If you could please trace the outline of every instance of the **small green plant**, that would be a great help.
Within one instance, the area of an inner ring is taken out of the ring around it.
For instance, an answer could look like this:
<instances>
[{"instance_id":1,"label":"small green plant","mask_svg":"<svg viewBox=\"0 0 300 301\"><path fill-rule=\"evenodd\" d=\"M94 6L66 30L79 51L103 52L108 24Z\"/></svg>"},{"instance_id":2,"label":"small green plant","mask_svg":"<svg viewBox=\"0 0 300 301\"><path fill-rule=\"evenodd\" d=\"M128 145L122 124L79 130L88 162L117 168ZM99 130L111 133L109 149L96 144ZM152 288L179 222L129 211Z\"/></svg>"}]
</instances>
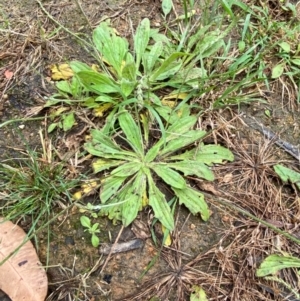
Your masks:
<instances>
[{"instance_id":1,"label":"small green plant","mask_svg":"<svg viewBox=\"0 0 300 301\"><path fill-rule=\"evenodd\" d=\"M70 207L72 204L72 197L69 192L80 183L82 177L72 180L67 179L68 172L64 162L58 162L53 155L52 147L42 135L40 130L40 134L43 147L43 153L33 150L27 145L25 140L27 154L22 158L7 160L5 162L0 162L0 194L1 214L5 219L15 221L21 218L27 219L31 223L31 227L28 232L28 236L35 234L45 224L56 215L52 210L59 205L67 208L69 202ZM59 212L56 212L57 216L59 216Z\"/></svg>"},{"instance_id":2,"label":"small green plant","mask_svg":"<svg viewBox=\"0 0 300 301\"><path fill-rule=\"evenodd\" d=\"M91 242L94 248L98 247L100 242L99 238L96 234L96 233L100 233L99 227L99 223L96 223L92 225L90 218L89 218L86 216L81 216L80 219L81 225L87 229L83 231L88 231L91 236Z\"/></svg>"},{"instance_id":3,"label":"small green plant","mask_svg":"<svg viewBox=\"0 0 300 301\"><path fill-rule=\"evenodd\" d=\"M290 182L293 184L295 184L298 189L300 190L300 173L297 172L280 164L278 164L274 166L274 169L276 173L280 178L285 183L289 181Z\"/></svg>"},{"instance_id":4,"label":"small green plant","mask_svg":"<svg viewBox=\"0 0 300 301\"><path fill-rule=\"evenodd\" d=\"M214 163L221 163L233 160L233 154L226 148L216 145L205 145L201 143L183 152L181 151L193 143L198 142L206 135L206 131L191 130L197 120L197 116L186 116L178 118L177 122L167 127L164 136L151 146L145 144L141 130L127 110L119 113L117 119L122 133L118 132L116 141L102 131L95 129L91 131L92 141L85 144L85 149L91 154L100 158L93 162L94 173L107 170L101 181L100 199L103 204L116 205L104 207L100 211L100 215L105 215L114 220L121 220L126 227L135 219L139 211L144 207L149 205L153 209L155 216L162 224L166 228L170 230L174 229L174 220L169 206L159 184L158 177L172 189L180 204L184 204L193 214L200 213L203 220L207 220L209 216L209 211L203 195L188 184L182 175L187 176L193 175L211 182L214 178L213 173L209 167Z\"/></svg>"},{"instance_id":5,"label":"small green plant","mask_svg":"<svg viewBox=\"0 0 300 301\"><path fill-rule=\"evenodd\" d=\"M272 9L267 5L263 7L252 5L248 10L241 23L243 27L241 31L241 40L239 43L240 50L244 52L244 58L250 60L248 63L250 69L254 67L259 71L258 75L264 80L267 87L270 87L270 79L276 80L281 77L285 78L284 82L290 82L294 88L294 92L299 102L300 96L299 92L300 60L300 50L297 42L299 39L299 31L300 27L298 22L289 17L285 20L272 14ZM289 10L294 13L295 7L290 3L284 10ZM287 17L290 14L286 12Z\"/></svg>"},{"instance_id":6,"label":"small green plant","mask_svg":"<svg viewBox=\"0 0 300 301\"><path fill-rule=\"evenodd\" d=\"M265 258L256 272L256 277L264 277L266 280L275 281L284 286L293 293L298 300L300 297L298 287L293 287L288 283L278 276L280 270L288 268L300 268L300 259L296 257L286 254L282 255L272 254ZM298 269L297 272L299 278L300 272Z\"/></svg>"}]
</instances>

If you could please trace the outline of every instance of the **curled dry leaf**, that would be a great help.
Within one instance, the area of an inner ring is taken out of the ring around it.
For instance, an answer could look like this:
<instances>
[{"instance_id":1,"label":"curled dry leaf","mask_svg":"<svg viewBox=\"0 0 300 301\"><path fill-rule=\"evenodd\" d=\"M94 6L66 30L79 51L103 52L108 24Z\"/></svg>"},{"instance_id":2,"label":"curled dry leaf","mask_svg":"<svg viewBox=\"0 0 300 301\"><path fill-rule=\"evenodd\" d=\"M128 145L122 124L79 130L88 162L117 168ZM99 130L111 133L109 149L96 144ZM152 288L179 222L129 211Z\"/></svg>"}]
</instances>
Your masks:
<instances>
[{"instance_id":1,"label":"curled dry leaf","mask_svg":"<svg viewBox=\"0 0 300 301\"><path fill-rule=\"evenodd\" d=\"M4 221L0 217L0 289L8 295L12 301L41 301L45 299L47 292L47 278L45 270L42 267L32 243L28 240L19 250L15 251L26 239L26 233L18 226L9 221Z\"/></svg>"}]
</instances>

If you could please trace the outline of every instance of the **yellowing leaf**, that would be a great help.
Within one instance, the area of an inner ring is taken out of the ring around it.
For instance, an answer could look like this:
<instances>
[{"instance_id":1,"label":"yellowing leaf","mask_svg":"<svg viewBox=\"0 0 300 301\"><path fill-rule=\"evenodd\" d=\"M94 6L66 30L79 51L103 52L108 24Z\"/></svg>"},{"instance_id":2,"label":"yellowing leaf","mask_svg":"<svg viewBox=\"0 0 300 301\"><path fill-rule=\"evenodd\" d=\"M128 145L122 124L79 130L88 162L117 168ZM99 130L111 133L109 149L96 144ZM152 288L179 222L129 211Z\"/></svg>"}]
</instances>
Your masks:
<instances>
[{"instance_id":1,"label":"yellowing leaf","mask_svg":"<svg viewBox=\"0 0 300 301\"><path fill-rule=\"evenodd\" d=\"M205 291L199 286L194 285L192 288L193 290L193 292L190 297L190 301L208 301Z\"/></svg>"},{"instance_id":2,"label":"yellowing leaf","mask_svg":"<svg viewBox=\"0 0 300 301\"><path fill-rule=\"evenodd\" d=\"M92 64L91 66L92 70L96 71L97 72L101 71L100 70L99 66L95 64Z\"/></svg>"},{"instance_id":3,"label":"yellowing leaf","mask_svg":"<svg viewBox=\"0 0 300 301\"><path fill-rule=\"evenodd\" d=\"M73 194L73 199L76 200L80 200L82 197L82 192L81 191L77 191L77 192Z\"/></svg>"},{"instance_id":4,"label":"yellowing leaf","mask_svg":"<svg viewBox=\"0 0 300 301\"><path fill-rule=\"evenodd\" d=\"M56 110L52 111L51 112L51 118L52 116L55 117L61 115L62 113L68 110L68 108L66 107L61 107Z\"/></svg>"},{"instance_id":5,"label":"yellowing leaf","mask_svg":"<svg viewBox=\"0 0 300 301\"><path fill-rule=\"evenodd\" d=\"M73 75L74 74L73 71L68 64L62 64L60 65L54 65L50 66L50 69L52 73L51 78L54 80L65 80L71 78Z\"/></svg>"},{"instance_id":6,"label":"yellowing leaf","mask_svg":"<svg viewBox=\"0 0 300 301\"><path fill-rule=\"evenodd\" d=\"M185 99L188 95L188 93L182 92L180 93L172 93L163 97L162 102L163 105L167 105L172 108L178 103L174 101L166 101L169 99Z\"/></svg>"},{"instance_id":7,"label":"yellowing leaf","mask_svg":"<svg viewBox=\"0 0 300 301\"><path fill-rule=\"evenodd\" d=\"M20 247L26 238L26 233L18 226L9 221L4 221L0 217L0 262L2 263L0 266L0 287L9 297L12 301L41 301L45 300L48 286L46 272L42 267L37 255L35 249L30 241L28 241Z\"/></svg>"},{"instance_id":8,"label":"yellowing leaf","mask_svg":"<svg viewBox=\"0 0 300 301\"><path fill-rule=\"evenodd\" d=\"M167 96L163 98L161 102L164 106L169 106L167 107L174 108L176 106L177 102L175 101L166 100L170 97L168 96Z\"/></svg>"},{"instance_id":9,"label":"yellowing leaf","mask_svg":"<svg viewBox=\"0 0 300 301\"><path fill-rule=\"evenodd\" d=\"M143 194L142 197L142 207L147 207L145 206L149 205L149 199L148 198L146 189L145 189Z\"/></svg>"},{"instance_id":10,"label":"yellowing leaf","mask_svg":"<svg viewBox=\"0 0 300 301\"><path fill-rule=\"evenodd\" d=\"M89 181L86 183L81 185L82 191L85 194L87 194L91 192L99 186L99 183L96 181Z\"/></svg>"},{"instance_id":11,"label":"yellowing leaf","mask_svg":"<svg viewBox=\"0 0 300 301\"><path fill-rule=\"evenodd\" d=\"M171 109L176 107L178 103L177 101L171 100L167 100L170 99L183 99L188 95L185 93L179 93L181 94L175 93L177 94L171 94L167 96L164 97L161 102L163 105L168 107L171 108ZM180 109L176 111L177 116L181 117L184 110Z\"/></svg>"},{"instance_id":12,"label":"yellowing leaf","mask_svg":"<svg viewBox=\"0 0 300 301\"><path fill-rule=\"evenodd\" d=\"M124 59L121 64L121 70L123 70L124 66L125 68L126 62Z\"/></svg>"},{"instance_id":13,"label":"yellowing leaf","mask_svg":"<svg viewBox=\"0 0 300 301\"><path fill-rule=\"evenodd\" d=\"M103 117L104 113L110 109L113 105L112 103L105 103L105 104L98 106L100 107L95 108L93 112L96 117Z\"/></svg>"},{"instance_id":14,"label":"yellowing leaf","mask_svg":"<svg viewBox=\"0 0 300 301\"><path fill-rule=\"evenodd\" d=\"M161 224L162 232L164 235L164 242L163 240L164 246L170 246L172 244L172 240L170 235L170 231L167 229L162 225Z\"/></svg>"},{"instance_id":15,"label":"yellowing leaf","mask_svg":"<svg viewBox=\"0 0 300 301\"><path fill-rule=\"evenodd\" d=\"M98 188L100 184L99 182L94 180L91 180L81 185L81 189L73 194L73 196L72 196L74 200L80 200L82 197L91 193L96 189Z\"/></svg>"}]
</instances>

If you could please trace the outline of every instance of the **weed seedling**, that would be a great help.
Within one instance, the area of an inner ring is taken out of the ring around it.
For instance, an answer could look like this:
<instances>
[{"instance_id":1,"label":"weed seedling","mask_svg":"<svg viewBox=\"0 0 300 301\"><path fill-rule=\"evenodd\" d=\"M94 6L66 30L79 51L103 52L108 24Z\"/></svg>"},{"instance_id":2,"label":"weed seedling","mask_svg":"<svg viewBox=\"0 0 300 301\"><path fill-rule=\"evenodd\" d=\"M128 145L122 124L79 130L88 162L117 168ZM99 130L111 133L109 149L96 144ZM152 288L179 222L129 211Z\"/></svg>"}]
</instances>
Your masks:
<instances>
[{"instance_id":1,"label":"weed seedling","mask_svg":"<svg viewBox=\"0 0 300 301\"><path fill-rule=\"evenodd\" d=\"M96 234L96 233L100 233L99 227L99 223L92 224L90 218L89 218L86 216L81 216L80 219L81 225L86 228L88 229L84 230L86 232L87 230L90 235L91 233L91 242L94 248L98 247L100 242L98 237Z\"/></svg>"}]
</instances>

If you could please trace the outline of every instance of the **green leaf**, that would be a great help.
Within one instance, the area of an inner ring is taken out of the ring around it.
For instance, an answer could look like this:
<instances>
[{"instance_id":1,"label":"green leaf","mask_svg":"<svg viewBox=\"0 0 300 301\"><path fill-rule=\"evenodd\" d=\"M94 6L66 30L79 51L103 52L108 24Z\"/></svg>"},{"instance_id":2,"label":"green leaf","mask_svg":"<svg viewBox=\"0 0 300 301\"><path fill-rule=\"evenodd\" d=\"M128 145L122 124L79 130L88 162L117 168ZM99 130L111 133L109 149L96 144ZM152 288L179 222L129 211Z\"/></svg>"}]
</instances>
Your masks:
<instances>
[{"instance_id":1,"label":"green leaf","mask_svg":"<svg viewBox=\"0 0 300 301\"><path fill-rule=\"evenodd\" d=\"M184 134L193 126L194 126L197 120L197 117L195 116L187 116L182 118L181 119L180 117L178 121L171 125L170 125L166 131L166 142L170 141L176 138L178 138L183 134Z\"/></svg>"},{"instance_id":2,"label":"green leaf","mask_svg":"<svg viewBox=\"0 0 300 301\"><path fill-rule=\"evenodd\" d=\"M74 113L69 113L71 114L63 115L63 130L66 131L70 130L73 126L75 124L75 120Z\"/></svg>"},{"instance_id":3,"label":"green leaf","mask_svg":"<svg viewBox=\"0 0 300 301\"><path fill-rule=\"evenodd\" d=\"M205 179L209 181L213 181L214 179L214 175L212 171L203 163L199 163L198 161L186 160L185 161L173 162L168 162L168 167L178 170L184 173L185 176L192 175Z\"/></svg>"},{"instance_id":4,"label":"green leaf","mask_svg":"<svg viewBox=\"0 0 300 301\"><path fill-rule=\"evenodd\" d=\"M60 81L56 83L56 87L61 91L65 93L71 94L71 95L73 94L72 91L70 84L68 81Z\"/></svg>"},{"instance_id":5,"label":"green leaf","mask_svg":"<svg viewBox=\"0 0 300 301\"><path fill-rule=\"evenodd\" d=\"M95 71L81 71L77 73L77 75L82 83L88 91L93 92L97 94L110 93L121 93L121 91L119 87L115 81L111 78L104 74L99 73Z\"/></svg>"},{"instance_id":6,"label":"green leaf","mask_svg":"<svg viewBox=\"0 0 300 301\"><path fill-rule=\"evenodd\" d=\"M91 132L92 138L92 142L85 143L84 146L87 151L92 154L103 158L112 159L119 159L128 161L128 157L132 159L132 158L136 158L136 154L132 152L122 150L122 149L111 140L111 138L100 131L95 129L94 128Z\"/></svg>"},{"instance_id":7,"label":"green leaf","mask_svg":"<svg viewBox=\"0 0 300 301\"><path fill-rule=\"evenodd\" d=\"M117 36L114 29L109 26L107 22L103 22L93 31L93 40L97 49L103 56L103 60L109 64L114 68L117 73L118 77L121 78L122 69L123 63L128 52L128 44L127 40Z\"/></svg>"},{"instance_id":8,"label":"green leaf","mask_svg":"<svg viewBox=\"0 0 300 301\"><path fill-rule=\"evenodd\" d=\"M193 67L195 68L186 68L182 69L172 78L172 82L177 82L180 84L188 84L188 85L193 87L194 88L198 88L200 80L201 81L202 81L204 80L202 79L207 77L207 71L203 68Z\"/></svg>"},{"instance_id":9,"label":"green leaf","mask_svg":"<svg viewBox=\"0 0 300 301\"><path fill-rule=\"evenodd\" d=\"M162 9L165 17L171 12L173 5L172 0L163 0L162 3Z\"/></svg>"},{"instance_id":10,"label":"green leaf","mask_svg":"<svg viewBox=\"0 0 300 301\"><path fill-rule=\"evenodd\" d=\"M125 159L129 157L136 157L135 153L123 150L116 144L113 141L110 136L109 136L105 134L101 131L95 129L91 130L92 140L92 144L95 150L99 151L103 151L103 153L109 154L116 155L116 157L112 159L118 159L117 155L120 155L122 160L123 159L125 155ZM90 145L90 143L86 143L85 145Z\"/></svg>"},{"instance_id":11,"label":"green leaf","mask_svg":"<svg viewBox=\"0 0 300 301\"><path fill-rule=\"evenodd\" d=\"M165 198L165 197L156 186L151 176L150 172L147 172L148 183L149 195L149 204L152 208L154 212L155 217L159 220L164 227L171 231L174 229L174 220L171 211L171 209L168 204Z\"/></svg>"},{"instance_id":12,"label":"green leaf","mask_svg":"<svg viewBox=\"0 0 300 301\"><path fill-rule=\"evenodd\" d=\"M235 18L235 16L231 8L232 4L232 1L229 1L229 4L228 1L224 0L221 0L221 4L222 4L224 10L229 14L231 18Z\"/></svg>"},{"instance_id":13,"label":"green leaf","mask_svg":"<svg viewBox=\"0 0 300 301\"><path fill-rule=\"evenodd\" d=\"M190 301L208 301L206 294L202 287L194 285L192 287L192 291L193 291L190 296Z\"/></svg>"},{"instance_id":14,"label":"green leaf","mask_svg":"<svg viewBox=\"0 0 300 301\"><path fill-rule=\"evenodd\" d=\"M283 256L272 254L274 255L269 255L261 264L259 268L256 272L256 276L259 277L263 277L268 275L277 273L280 270L286 268L294 267L295 268L299 268L300 266L300 259L292 256Z\"/></svg>"},{"instance_id":15,"label":"green leaf","mask_svg":"<svg viewBox=\"0 0 300 301\"><path fill-rule=\"evenodd\" d=\"M134 62L130 62L125 65L122 70L122 78L124 78L130 81L135 82L136 80L136 68Z\"/></svg>"},{"instance_id":16,"label":"green leaf","mask_svg":"<svg viewBox=\"0 0 300 301\"><path fill-rule=\"evenodd\" d=\"M244 51L246 47L246 45L245 41L241 40L241 42L240 40L238 44L239 52L244 52Z\"/></svg>"},{"instance_id":17,"label":"green leaf","mask_svg":"<svg viewBox=\"0 0 300 301\"><path fill-rule=\"evenodd\" d=\"M116 160L109 159L105 159L101 158L103 159L98 159L93 162L92 165L94 173L97 173L104 170L109 169L112 167L118 166L124 164L125 162L126 161Z\"/></svg>"},{"instance_id":18,"label":"green leaf","mask_svg":"<svg viewBox=\"0 0 300 301\"><path fill-rule=\"evenodd\" d=\"M150 52L145 52L142 58L143 65L145 74L150 74L152 71L154 67L157 62L163 51L163 43L159 41L152 46Z\"/></svg>"},{"instance_id":19,"label":"green leaf","mask_svg":"<svg viewBox=\"0 0 300 301\"><path fill-rule=\"evenodd\" d=\"M300 173L296 172L295 171L284 166L279 164L278 164L274 166L274 169L277 174L281 179L284 182L290 181L291 183L296 184L299 190L300 188Z\"/></svg>"},{"instance_id":20,"label":"green leaf","mask_svg":"<svg viewBox=\"0 0 300 301\"><path fill-rule=\"evenodd\" d=\"M114 223L119 220L120 221L122 221L122 207L126 202L126 195L131 188L133 182L129 182L124 185L118 192L115 196L110 198L106 203L106 207L102 207L99 213L100 216L108 216L109 219L113 220L113 224Z\"/></svg>"},{"instance_id":21,"label":"green leaf","mask_svg":"<svg viewBox=\"0 0 300 301\"><path fill-rule=\"evenodd\" d=\"M189 145L199 140L205 136L206 135L206 131L195 130L191 130L174 139L167 143L165 147L161 150L160 155L162 156L166 154L172 153Z\"/></svg>"},{"instance_id":22,"label":"green leaf","mask_svg":"<svg viewBox=\"0 0 300 301\"><path fill-rule=\"evenodd\" d=\"M179 203L184 205L190 210L192 214L195 214L200 213L203 220L207 221L210 215L209 210L209 209L206 202L205 202L203 194L200 193L193 189L188 187L184 189L179 189L172 187L172 189L176 195L179 199Z\"/></svg>"},{"instance_id":23,"label":"green leaf","mask_svg":"<svg viewBox=\"0 0 300 301\"><path fill-rule=\"evenodd\" d=\"M84 149L88 151L91 154L98 157L108 159L117 159L127 161L130 159L132 160L136 159L135 153L126 151L118 151L120 150L114 148L110 148L104 145L98 144L95 145L89 142L84 144Z\"/></svg>"},{"instance_id":24,"label":"green leaf","mask_svg":"<svg viewBox=\"0 0 300 301\"><path fill-rule=\"evenodd\" d=\"M50 133L57 127L58 123L53 123L51 124L50 124L47 130L48 133Z\"/></svg>"},{"instance_id":25,"label":"green leaf","mask_svg":"<svg viewBox=\"0 0 300 301\"><path fill-rule=\"evenodd\" d=\"M160 76L169 72L170 68L171 65L172 67L172 63L176 61L179 58L187 55L187 54L179 52L173 52L168 58L164 60L162 64L150 77L150 81L155 81L159 79L161 80L165 78L160 78ZM182 62L177 62L176 67L179 70L182 64ZM179 65L179 69L178 67Z\"/></svg>"},{"instance_id":26,"label":"green leaf","mask_svg":"<svg viewBox=\"0 0 300 301\"><path fill-rule=\"evenodd\" d=\"M209 57L219 50L223 44L223 41L222 36L220 32L216 32L212 31L214 32L207 33L199 43L197 44L196 49L197 56L196 56L195 60L197 60Z\"/></svg>"},{"instance_id":27,"label":"green leaf","mask_svg":"<svg viewBox=\"0 0 300 301\"><path fill-rule=\"evenodd\" d=\"M90 231L94 233L98 233L101 231L98 229L99 223L95 223L95 225L94 223L90 230Z\"/></svg>"},{"instance_id":28,"label":"green leaf","mask_svg":"<svg viewBox=\"0 0 300 301\"><path fill-rule=\"evenodd\" d=\"M271 74L272 79L274 79L278 78L282 75L284 71L284 66L285 68L284 64L279 64L275 66L272 70L272 76Z\"/></svg>"},{"instance_id":29,"label":"green leaf","mask_svg":"<svg viewBox=\"0 0 300 301\"><path fill-rule=\"evenodd\" d=\"M204 163L208 165L213 165L211 164L217 163L221 164L224 160L228 161L232 161L234 160L234 156L231 151L221 146L217 145L205 145L201 144L198 148L195 148L182 154L175 156L170 157L169 160L192 160L196 161L200 163Z\"/></svg>"},{"instance_id":30,"label":"green leaf","mask_svg":"<svg viewBox=\"0 0 300 301\"><path fill-rule=\"evenodd\" d=\"M151 169L153 169L158 176L163 179L163 181L172 186L173 187L180 189L184 189L186 187L186 183L184 179L180 174L164 165L163 165L159 163L154 163L156 164L151 164Z\"/></svg>"},{"instance_id":31,"label":"green leaf","mask_svg":"<svg viewBox=\"0 0 300 301\"><path fill-rule=\"evenodd\" d=\"M135 151L136 152L141 155L143 154L143 147L142 138L140 130L141 130L136 124L136 123L130 114L126 111L125 111L120 114L118 118L120 126L125 134L128 141L128 142Z\"/></svg>"},{"instance_id":32,"label":"green leaf","mask_svg":"<svg viewBox=\"0 0 300 301\"><path fill-rule=\"evenodd\" d=\"M195 34L194 34L188 39L187 44L187 48L188 52L192 51L192 50L197 44L200 41L204 38L207 33L207 32L212 25L210 25L212 24L201 27L197 30Z\"/></svg>"},{"instance_id":33,"label":"green leaf","mask_svg":"<svg viewBox=\"0 0 300 301\"><path fill-rule=\"evenodd\" d=\"M135 88L136 84L137 83L128 80L124 78L123 77L120 83L121 90L124 95L125 96L127 97L128 96L132 93Z\"/></svg>"},{"instance_id":34,"label":"green leaf","mask_svg":"<svg viewBox=\"0 0 300 301\"><path fill-rule=\"evenodd\" d=\"M295 58L290 60L292 64L299 66L300 66L300 58ZM300 8L300 5L299 6Z\"/></svg>"},{"instance_id":35,"label":"green leaf","mask_svg":"<svg viewBox=\"0 0 300 301\"><path fill-rule=\"evenodd\" d=\"M93 247L97 248L98 247L100 243L100 239L94 234L92 234L91 241Z\"/></svg>"},{"instance_id":36,"label":"green leaf","mask_svg":"<svg viewBox=\"0 0 300 301\"><path fill-rule=\"evenodd\" d=\"M124 198L128 200L123 204L122 209L122 222L125 227L127 226L137 217L138 211L142 209L142 197L144 192L146 188L146 177L143 173L139 173L136 177L134 182L132 184L131 189L128 190L128 192Z\"/></svg>"},{"instance_id":37,"label":"green leaf","mask_svg":"<svg viewBox=\"0 0 300 301\"><path fill-rule=\"evenodd\" d=\"M136 74L136 69L135 64L132 57L128 55L130 58L126 63L122 70L121 89L124 94L126 97L130 95L134 89L137 83Z\"/></svg>"},{"instance_id":38,"label":"green leaf","mask_svg":"<svg viewBox=\"0 0 300 301\"><path fill-rule=\"evenodd\" d=\"M104 203L108 201L112 196L116 195L117 192L123 183L127 178L128 177L122 177L110 176L106 178L101 182L100 198L102 203Z\"/></svg>"},{"instance_id":39,"label":"green leaf","mask_svg":"<svg viewBox=\"0 0 300 301\"><path fill-rule=\"evenodd\" d=\"M96 129L92 129L90 133L91 133L93 144L100 144L112 149L115 149L121 151L122 149L116 144L113 141L110 137L101 131Z\"/></svg>"},{"instance_id":40,"label":"green leaf","mask_svg":"<svg viewBox=\"0 0 300 301\"><path fill-rule=\"evenodd\" d=\"M111 173L111 175L119 177L127 177L132 175L139 171L141 168L141 163L139 162L129 162L119 166L118 168L114 169Z\"/></svg>"},{"instance_id":41,"label":"green leaf","mask_svg":"<svg viewBox=\"0 0 300 301\"><path fill-rule=\"evenodd\" d=\"M75 74L81 71L93 71L93 69L86 64L82 62L78 61L72 61L71 63L70 61L70 66L73 71Z\"/></svg>"},{"instance_id":42,"label":"green leaf","mask_svg":"<svg viewBox=\"0 0 300 301\"><path fill-rule=\"evenodd\" d=\"M125 65L122 69L122 78L120 84L121 82L121 89L123 93L126 97L130 95L135 88L137 84L136 71L137 71L135 65L134 60L131 54L128 53L126 58L126 62Z\"/></svg>"},{"instance_id":43,"label":"green leaf","mask_svg":"<svg viewBox=\"0 0 300 301\"><path fill-rule=\"evenodd\" d=\"M80 219L80 220L82 226L87 228L91 228L91 222L89 218L85 216L81 216Z\"/></svg>"},{"instance_id":44,"label":"green leaf","mask_svg":"<svg viewBox=\"0 0 300 301\"><path fill-rule=\"evenodd\" d=\"M157 143L149 149L145 157L145 162L149 163L153 161L158 155L159 151L163 144L161 143Z\"/></svg>"},{"instance_id":45,"label":"green leaf","mask_svg":"<svg viewBox=\"0 0 300 301\"><path fill-rule=\"evenodd\" d=\"M134 36L134 47L136 58L135 56L136 65L136 69L139 70L140 64L142 57L143 56L149 42L150 34L150 23L149 19L146 18L142 20L142 21L138 27Z\"/></svg>"},{"instance_id":46,"label":"green leaf","mask_svg":"<svg viewBox=\"0 0 300 301\"><path fill-rule=\"evenodd\" d=\"M284 41L280 43L279 42L279 46L283 49L284 52L289 53L291 49L290 46L290 44Z\"/></svg>"}]
</instances>

